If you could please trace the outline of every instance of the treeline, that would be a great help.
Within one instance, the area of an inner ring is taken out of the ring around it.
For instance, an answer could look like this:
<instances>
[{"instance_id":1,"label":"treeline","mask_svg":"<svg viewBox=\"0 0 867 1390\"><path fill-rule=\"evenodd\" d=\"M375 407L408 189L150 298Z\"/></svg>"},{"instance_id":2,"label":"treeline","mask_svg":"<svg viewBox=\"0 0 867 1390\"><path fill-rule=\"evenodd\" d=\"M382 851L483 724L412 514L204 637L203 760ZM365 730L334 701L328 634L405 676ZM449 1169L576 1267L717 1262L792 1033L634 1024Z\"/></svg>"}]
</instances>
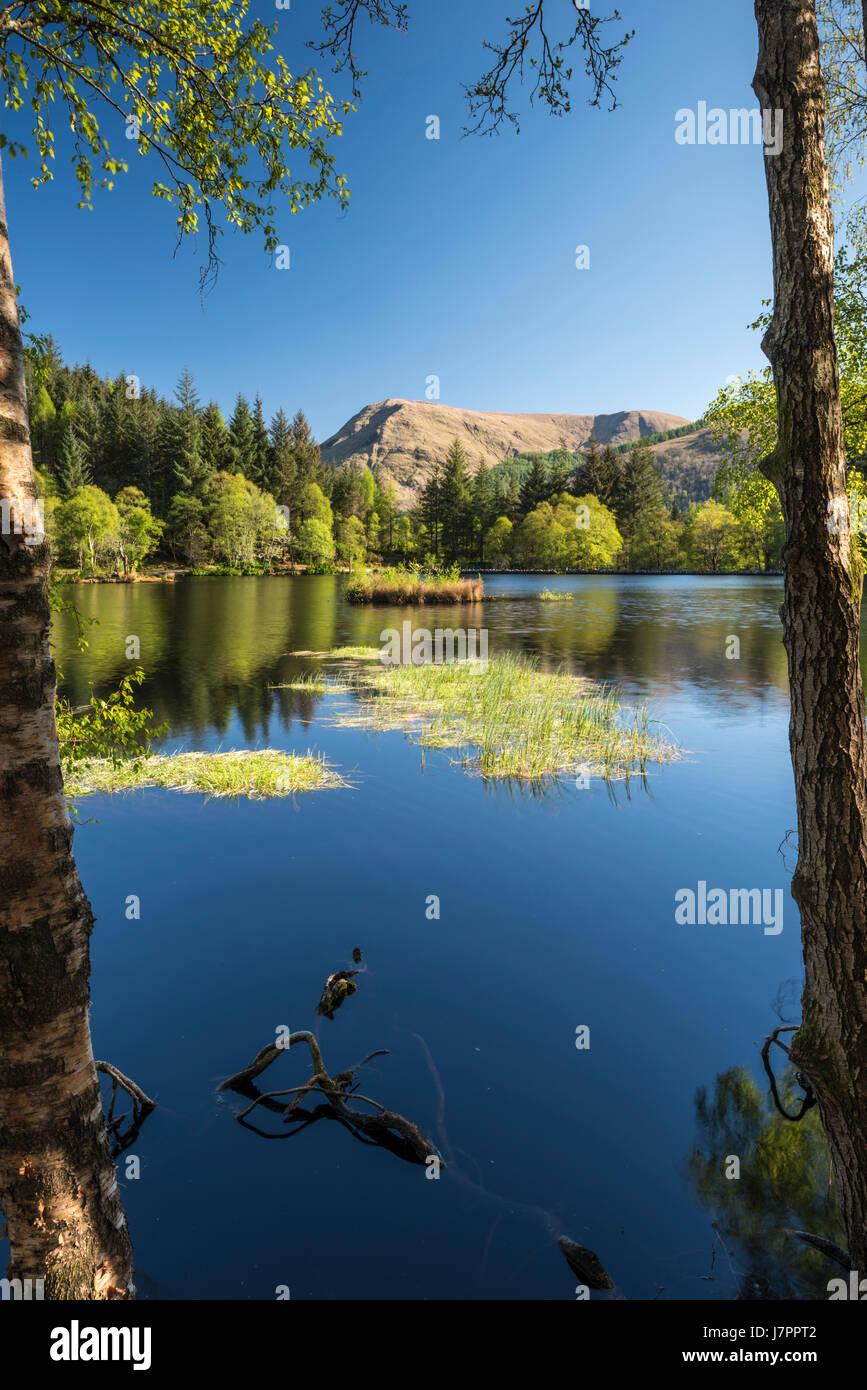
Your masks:
<instances>
[{"instance_id":1,"label":"treeline","mask_svg":"<svg viewBox=\"0 0 867 1390\"><path fill-rule=\"evenodd\" d=\"M281 408L266 422L260 398L251 403L240 393L228 421L215 403L201 404L192 375L185 367L170 402L128 374L104 379L89 366L66 366L51 338L44 351L28 360L31 431L49 533L61 562L83 573L134 573L147 561L167 560L194 568L253 573L299 562L314 571L396 561L532 568L767 568L777 564L781 540L770 520L732 514L721 500L684 510L669 501L646 439L623 451L591 441L585 455L565 448L523 459L520 475L511 459L492 469L482 460L473 474L463 445L456 439L444 460L435 464L416 506L400 511L394 486L369 469L326 467L302 410L290 420Z\"/></svg>"},{"instance_id":2,"label":"treeline","mask_svg":"<svg viewBox=\"0 0 867 1390\"><path fill-rule=\"evenodd\" d=\"M270 566L295 548L306 563L328 565L333 558L332 517L328 496L332 479L301 410L290 420L281 408L267 423L259 397L251 404L240 393L228 422L214 401L202 406L191 373L185 367L171 402L127 374L104 379L89 366L66 366L56 345L50 337L43 352L28 357L30 423L35 461L46 505L46 524L61 561L91 572L107 568L133 570L154 553L194 566L216 563L236 570Z\"/></svg>"},{"instance_id":3,"label":"treeline","mask_svg":"<svg viewBox=\"0 0 867 1390\"><path fill-rule=\"evenodd\" d=\"M654 432L644 436L638 441L630 441L614 447L616 453L625 453L641 444L652 446L670 440L680 438L695 432L698 428L697 423L689 423L663 432Z\"/></svg>"},{"instance_id":4,"label":"treeline","mask_svg":"<svg viewBox=\"0 0 867 1390\"><path fill-rule=\"evenodd\" d=\"M493 485L497 469L489 470L482 464L472 480L468 474L466 454L456 439L443 466L435 465L417 508L418 521L426 534L431 559L509 567L548 569L619 567L629 569L769 569L779 564L783 533L773 517L748 512L737 516L720 500L682 507L668 498L648 440L641 440L622 452L609 445L602 449L592 438L586 456L572 454L564 447L551 454L533 455L520 483L515 473L499 473L500 488Z\"/></svg>"}]
</instances>

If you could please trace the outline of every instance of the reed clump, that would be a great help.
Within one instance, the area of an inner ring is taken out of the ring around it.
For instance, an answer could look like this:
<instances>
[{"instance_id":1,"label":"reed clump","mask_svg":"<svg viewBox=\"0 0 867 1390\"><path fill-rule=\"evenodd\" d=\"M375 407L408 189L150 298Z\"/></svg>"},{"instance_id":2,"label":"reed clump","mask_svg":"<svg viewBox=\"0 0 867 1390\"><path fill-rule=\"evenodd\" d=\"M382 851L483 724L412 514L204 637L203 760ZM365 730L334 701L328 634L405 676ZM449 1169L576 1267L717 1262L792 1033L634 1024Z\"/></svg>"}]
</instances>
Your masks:
<instances>
[{"instance_id":1,"label":"reed clump","mask_svg":"<svg viewBox=\"0 0 867 1390\"><path fill-rule=\"evenodd\" d=\"M76 799L97 793L114 793L148 787L160 787L187 793L202 793L210 797L245 797L259 799L289 796L299 792L346 786L344 779L319 755L311 753L300 755L274 750L214 752L183 752L167 755L151 755L139 760L115 763L110 759L94 759L78 764L65 781L65 792L68 797Z\"/></svg>"},{"instance_id":2,"label":"reed clump","mask_svg":"<svg viewBox=\"0 0 867 1390\"><path fill-rule=\"evenodd\" d=\"M402 606L458 605L480 602L484 596L484 586L481 578L462 578L457 567L442 570L396 567L388 567L377 571L366 571L352 577L346 586L345 596L350 603L359 604Z\"/></svg>"},{"instance_id":3,"label":"reed clump","mask_svg":"<svg viewBox=\"0 0 867 1390\"><path fill-rule=\"evenodd\" d=\"M645 772L650 763L667 762L681 755L678 746L649 716L647 707L624 708L614 687L595 685L564 670L542 671L535 659L508 653L487 663L463 662L362 668L350 675L356 699L334 716L334 722L343 726L406 730L421 746L456 750L456 761L470 774L535 782L579 772L611 780Z\"/></svg>"}]
</instances>

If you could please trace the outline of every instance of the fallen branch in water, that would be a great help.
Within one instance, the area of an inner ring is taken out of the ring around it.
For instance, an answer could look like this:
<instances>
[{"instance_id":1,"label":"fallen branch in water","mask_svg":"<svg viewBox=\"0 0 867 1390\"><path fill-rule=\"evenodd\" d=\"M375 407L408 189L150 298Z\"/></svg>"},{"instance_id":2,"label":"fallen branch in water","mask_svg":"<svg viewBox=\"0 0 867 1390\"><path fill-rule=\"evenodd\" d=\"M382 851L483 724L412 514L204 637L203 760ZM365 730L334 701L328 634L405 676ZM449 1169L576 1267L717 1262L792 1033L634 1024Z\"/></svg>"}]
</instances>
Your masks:
<instances>
[{"instance_id":1,"label":"fallen branch in water","mask_svg":"<svg viewBox=\"0 0 867 1390\"><path fill-rule=\"evenodd\" d=\"M118 1087L126 1091L133 1101L133 1118L136 1123L156 1108L156 1102L149 1098L138 1085L110 1063L103 1061L95 1061L95 1067L97 1071L107 1075L112 1079L112 1095L107 1120L111 1124Z\"/></svg>"},{"instance_id":2,"label":"fallen branch in water","mask_svg":"<svg viewBox=\"0 0 867 1390\"><path fill-rule=\"evenodd\" d=\"M370 1115L346 1104L347 1097L351 1096L357 1070L379 1052L371 1054L355 1067L332 1078L325 1067L318 1042L311 1032L301 1029L279 1043L268 1043L247 1067L222 1082L218 1090L233 1090L240 1093L248 1092L252 1081L271 1065L280 1053L299 1043L306 1043L310 1052L314 1074L304 1085L257 1095L238 1118L242 1120L259 1104L279 1096L295 1095L296 1099L284 1109L284 1119L291 1120L302 1096L317 1092L323 1096L337 1117L373 1138L394 1132L405 1141L417 1162L424 1165L431 1157L441 1158L435 1145L424 1137L418 1127L397 1112L391 1112L369 1097L358 1096L359 1100L378 1108L379 1113Z\"/></svg>"},{"instance_id":3,"label":"fallen branch in water","mask_svg":"<svg viewBox=\"0 0 867 1390\"><path fill-rule=\"evenodd\" d=\"M94 1065L97 1072L109 1076L112 1081L112 1090L106 1122L108 1132L114 1144L113 1157L117 1157L122 1152L135 1140L145 1119L156 1108L156 1103L134 1082L113 1065L104 1061L96 1061ZM129 1127L125 1133L121 1133L120 1127L126 1119L126 1114L114 1117L114 1108L119 1087L129 1095L133 1102L132 1119Z\"/></svg>"},{"instance_id":4,"label":"fallen branch in water","mask_svg":"<svg viewBox=\"0 0 867 1390\"><path fill-rule=\"evenodd\" d=\"M558 1245L572 1271L592 1290L612 1290L615 1286L595 1252L574 1242L565 1236L561 1236L558 1241Z\"/></svg>"}]
</instances>

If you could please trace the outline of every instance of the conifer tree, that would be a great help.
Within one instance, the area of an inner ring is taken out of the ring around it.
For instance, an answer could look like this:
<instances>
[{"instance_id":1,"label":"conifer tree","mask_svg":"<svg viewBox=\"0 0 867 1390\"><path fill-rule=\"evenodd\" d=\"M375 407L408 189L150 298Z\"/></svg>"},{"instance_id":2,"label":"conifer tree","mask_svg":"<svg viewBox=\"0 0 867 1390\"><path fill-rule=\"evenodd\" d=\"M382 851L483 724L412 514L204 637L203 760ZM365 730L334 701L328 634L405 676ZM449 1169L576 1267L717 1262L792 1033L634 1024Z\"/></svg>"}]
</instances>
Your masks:
<instances>
[{"instance_id":1,"label":"conifer tree","mask_svg":"<svg viewBox=\"0 0 867 1390\"><path fill-rule=\"evenodd\" d=\"M548 474L544 462L537 455L532 461L528 472L520 489L520 512L525 515L531 512L543 502L547 500L550 494Z\"/></svg>"},{"instance_id":2,"label":"conifer tree","mask_svg":"<svg viewBox=\"0 0 867 1390\"><path fill-rule=\"evenodd\" d=\"M219 471L228 471L230 442L227 427L218 405L212 401L202 412L199 419L200 449L203 465L207 468L209 477Z\"/></svg>"},{"instance_id":3,"label":"conifer tree","mask_svg":"<svg viewBox=\"0 0 867 1390\"><path fill-rule=\"evenodd\" d=\"M622 475L615 510L618 526L624 541L624 558L631 564L634 542L639 533L646 536L655 529L660 530L667 519L667 512L659 476L651 449L646 443L641 442L625 454Z\"/></svg>"},{"instance_id":4,"label":"conifer tree","mask_svg":"<svg viewBox=\"0 0 867 1390\"><path fill-rule=\"evenodd\" d=\"M252 472L248 475L258 488L271 493L273 464L268 430L265 422L261 397L257 393L252 414L253 437L252 441L253 451Z\"/></svg>"},{"instance_id":5,"label":"conifer tree","mask_svg":"<svg viewBox=\"0 0 867 1390\"><path fill-rule=\"evenodd\" d=\"M253 420L248 403L243 395L239 393L233 414L229 423L229 471L242 473L246 477L252 479L252 474L255 467L255 437Z\"/></svg>"},{"instance_id":6,"label":"conifer tree","mask_svg":"<svg viewBox=\"0 0 867 1390\"><path fill-rule=\"evenodd\" d=\"M419 503L419 512L428 533L430 550L435 559L439 559L441 531L441 513L442 471L438 460L434 460L431 473L422 491Z\"/></svg>"},{"instance_id":7,"label":"conifer tree","mask_svg":"<svg viewBox=\"0 0 867 1390\"><path fill-rule=\"evenodd\" d=\"M442 477L440 493L440 517L442 532L442 546L446 560L454 561L463 553L468 525L468 508L470 492L466 452L459 439L455 438L448 452Z\"/></svg>"},{"instance_id":8,"label":"conifer tree","mask_svg":"<svg viewBox=\"0 0 867 1390\"><path fill-rule=\"evenodd\" d=\"M175 390L175 398L180 409L187 415L191 417L197 416L199 412L199 398L195 386L193 375L189 368L188 364L185 364Z\"/></svg>"},{"instance_id":9,"label":"conifer tree","mask_svg":"<svg viewBox=\"0 0 867 1390\"><path fill-rule=\"evenodd\" d=\"M269 431L269 441L272 464L271 490L278 504L290 506L297 472L292 447L292 432L290 422L281 406L272 418Z\"/></svg>"},{"instance_id":10,"label":"conifer tree","mask_svg":"<svg viewBox=\"0 0 867 1390\"><path fill-rule=\"evenodd\" d=\"M330 488L330 479L327 479L321 460L320 450L303 411L299 409L293 419L290 432L292 458L295 470L295 489L300 493L313 482L324 491Z\"/></svg>"},{"instance_id":11,"label":"conifer tree","mask_svg":"<svg viewBox=\"0 0 867 1390\"><path fill-rule=\"evenodd\" d=\"M65 432L61 444L58 457L58 480L61 497L68 499L78 488L88 485L92 479L90 466L83 447L74 431L70 429Z\"/></svg>"},{"instance_id":12,"label":"conifer tree","mask_svg":"<svg viewBox=\"0 0 867 1390\"><path fill-rule=\"evenodd\" d=\"M476 552L480 561L484 562L484 536L495 518L495 496L489 467L483 458L472 483L471 497L472 538Z\"/></svg>"}]
</instances>

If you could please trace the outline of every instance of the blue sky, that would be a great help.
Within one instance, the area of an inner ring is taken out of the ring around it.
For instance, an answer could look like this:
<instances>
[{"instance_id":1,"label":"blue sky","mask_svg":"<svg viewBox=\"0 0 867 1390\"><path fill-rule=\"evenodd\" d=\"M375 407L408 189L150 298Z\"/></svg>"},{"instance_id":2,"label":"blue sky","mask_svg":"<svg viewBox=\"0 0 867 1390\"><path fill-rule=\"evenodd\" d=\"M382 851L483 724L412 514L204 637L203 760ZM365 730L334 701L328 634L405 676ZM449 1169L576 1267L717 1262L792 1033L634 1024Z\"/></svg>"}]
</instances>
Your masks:
<instances>
[{"instance_id":1,"label":"blue sky","mask_svg":"<svg viewBox=\"0 0 867 1390\"><path fill-rule=\"evenodd\" d=\"M358 55L369 72L360 106L336 146L338 166L350 179L351 207L344 215L330 202L280 222L281 237L291 249L291 270L279 271L254 237L224 236L219 284L202 305L193 246L174 256L174 216L150 195L151 170L137 160L111 193L97 193L94 212L77 211L73 179L61 158L53 185L33 191L24 160L4 160L14 268L33 331L54 333L68 361L90 361L102 374L125 371L168 394L188 361L203 400L216 399L227 414L238 390L263 397L266 412L302 407L322 440L365 404L391 397L424 399L427 376L439 375L443 403L475 409L588 413L651 408L695 419L728 376L765 365L756 335L747 328L771 292L771 260L762 153L757 146L682 146L675 142L675 111L688 106L751 107L757 43L752 0L619 0L623 27L637 30L620 70L618 110L592 109L579 99L571 116L557 120L515 92L523 116L520 135L460 139L466 111L462 88L486 67L481 41L505 33L504 16L522 8L516 0L410 0L410 34L364 26ZM289 12L258 2L255 13L280 20L279 48L294 69L313 60L301 42L316 32L320 3L294 0ZM424 138L429 114L441 119L440 141ZM590 247L590 269L575 269L575 247ZM548 0L567 19L572 0Z\"/></svg>"}]
</instances>

